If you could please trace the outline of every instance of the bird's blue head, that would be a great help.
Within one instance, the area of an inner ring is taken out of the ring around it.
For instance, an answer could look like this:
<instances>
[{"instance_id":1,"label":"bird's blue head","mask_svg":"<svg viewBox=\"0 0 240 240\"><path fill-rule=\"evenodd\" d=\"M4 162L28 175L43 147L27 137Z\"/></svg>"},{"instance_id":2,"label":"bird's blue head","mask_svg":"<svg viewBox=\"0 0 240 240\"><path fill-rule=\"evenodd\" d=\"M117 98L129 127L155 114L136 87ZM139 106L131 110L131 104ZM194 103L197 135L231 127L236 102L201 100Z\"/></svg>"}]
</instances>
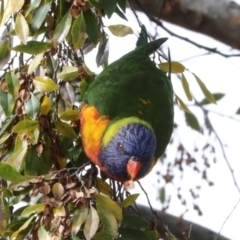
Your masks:
<instances>
[{"instance_id":1,"label":"bird's blue head","mask_svg":"<svg viewBox=\"0 0 240 240\"><path fill-rule=\"evenodd\" d=\"M122 181L130 180L135 180L140 178L144 176L148 171L151 166L153 160L156 143L156 139L153 131L150 125L144 121L139 119L135 117L130 117L119 120L110 125L103 136L101 149L99 155L99 160L106 170L107 174L111 177L115 179L122 179Z\"/></svg>"}]
</instances>

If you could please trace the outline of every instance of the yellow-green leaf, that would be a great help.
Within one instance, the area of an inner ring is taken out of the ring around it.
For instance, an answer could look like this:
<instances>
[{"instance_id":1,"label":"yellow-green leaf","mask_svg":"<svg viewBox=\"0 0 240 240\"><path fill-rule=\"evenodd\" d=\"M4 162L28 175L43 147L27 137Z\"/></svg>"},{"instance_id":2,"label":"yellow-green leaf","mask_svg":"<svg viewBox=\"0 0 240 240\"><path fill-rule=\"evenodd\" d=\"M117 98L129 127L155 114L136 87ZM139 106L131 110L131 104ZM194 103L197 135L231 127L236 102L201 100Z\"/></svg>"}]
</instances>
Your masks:
<instances>
[{"instance_id":1,"label":"yellow-green leaf","mask_svg":"<svg viewBox=\"0 0 240 240\"><path fill-rule=\"evenodd\" d=\"M188 82L184 74L182 72L182 79L181 77L182 86L187 97L189 101L192 101L192 95L191 95Z\"/></svg>"},{"instance_id":2,"label":"yellow-green leaf","mask_svg":"<svg viewBox=\"0 0 240 240\"><path fill-rule=\"evenodd\" d=\"M191 113L191 112L186 105L182 100L183 99L179 98L175 93L176 98L178 103L181 108L182 109L187 112Z\"/></svg>"},{"instance_id":3,"label":"yellow-green leaf","mask_svg":"<svg viewBox=\"0 0 240 240\"><path fill-rule=\"evenodd\" d=\"M170 72L171 70L171 73L183 73L185 69L184 65L181 64L181 63L174 61L170 62L172 63L167 62L161 63L157 66L161 67L159 68L165 72Z\"/></svg>"},{"instance_id":4,"label":"yellow-green leaf","mask_svg":"<svg viewBox=\"0 0 240 240\"><path fill-rule=\"evenodd\" d=\"M95 195L95 198L98 204L103 208L105 208L115 216L115 218L119 220L120 222L122 219L122 213L121 209L117 203L108 197L104 196L105 195L97 194L99 195Z\"/></svg>"},{"instance_id":5,"label":"yellow-green leaf","mask_svg":"<svg viewBox=\"0 0 240 240\"><path fill-rule=\"evenodd\" d=\"M19 122L13 127L12 132L19 133L24 133L32 131L38 128L39 127L39 123L38 121L30 120L24 120Z\"/></svg>"},{"instance_id":6,"label":"yellow-green leaf","mask_svg":"<svg viewBox=\"0 0 240 240\"><path fill-rule=\"evenodd\" d=\"M52 193L54 197L56 200L60 200L64 193L64 189L63 185L59 182L56 182L52 187Z\"/></svg>"},{"instance_id":7,"label":"yellow-green leaf","mask_svg":"<svg viewBox=\"0 0 240 240\"><path fill-rule=\"evenodd\" d=\"M76 210L73 215L72 220L72 234L76 235L80 229L81 227L86 221L88 214L88 208L84 208L83 210L81 209L76 209Z\"/></svg>"},{"instance_id":8,"label":"yellow-green leaf","mask_svg":"<svg viewBox=\"0 0 240 240\"><path fill-rule=\"evenodd\" d=\"M51 238L49 234L45 229L43 226L40 226L38 230L38 239L51 240Z\"/></svg>"},{"instance_id":9,"label":"yellow-green leaf","mask_svg":"<svg viewBox=\"0 0 240 240\"><path fill-rule=\"evenodd\" d=\"M59 78L64 81L68 81L73 80L79 76L78 68L74 66L64 66L62 72L61 71L58 75L58 79Z\"/></svg>"},{"instance_id":10,"label":"yellow-green leaf","mask_svg":"<svg viewBox=\"0 0 240 240\"><path fill-rule=\"evenodd\" d=\"M41 42L33 40L31 41L29 41L25 44L21 44L16 46L11 49L18 52L21 52L31 54L38 54L43 53L52 48L52 43L46 42Z\"/></svg>"},{"instance_id":11,"label":"yellow-green leaf","mask_svg":"<svg viewBox=\"0 0 240 240\"><path fill-rule=\"evenodd\" d=\"M8 91L12 96L14 99L17 95L19 90L20 85L19 83L18 76L17 76L12 72L7 72L5 76L6 82L8 89Z\"/></svg>"},{"instance_id":12,"label":"yellow-green leaf","mask_svg":"<svg viewBox=\"0 0 240 240\"><path fill-rule=\"evenodd\" d=\"M33 83L35 87L36 88L40 90L45 92L49 92L54 91L58 89L58 85L49 78L44 76L45 77L38 76L40 77L37 77L33 79Z\"/></svg>"},{"instance_id":13,"label":"yellow-green leaf","mask_svg":"<svg viewBox=\"0 0 240 240\"><path fill-rule=\"evenodd\" d=\"M43 53L39 53L41 54L36 55L34 59L33 58L29 64L28 69L28 74L31 74L40 64L43 58Z\"/></svg>"},{"instance_id":14,"label":"yellow-green leaf","mask_svg":"<svg viewBox=\"0 0 240 240\"><path fill-rule=\"evenodd\" d=\"M56 128L63 136L75 139L79 138L78 137L78 136L70 125L64 122L58 121L54 123Z\"/></svg>"},{"instance_id":15,"label":"yellow-green leaf","mask_svg":"<svg viewBox=\"0 0 240 240\"><path fill-rule=\"evenodd\" d=\"M26 181L25 177L23 176L14 169L13 167L6 163L0 163L0 177L2 177L4 179L14 183L20 183Z\"/></svg>"},{"instance_id":16,"label":"yellow-green leaf","mask_svg":"<svg viewBox=\"0 0 240 240\"><path fill-rule=\"evenodd\" d=\"M98 228L99 222L99 217L96 210L92 207L90 207L89 213L86 220L84 228L84 233L86 240L91 240L92 238L95 234Z\"/></svg>"},{"instance_id":17,"label":"yellow-green leaf","mask_svg":"<svg viewBox=\"0 0 240 240\"><path fill-rule=\"evenodd\" d=\"M19 149L18 149L11 154L7 159L5 162L5 163L10 165L17 170L18 170L18 169L21 165L26 155L28 147L26 146Z\"/></svg>"},{"instance_id":18,"label":"yellow-green leaf","mask_svg":"<svg viewBox=\"0 0 240 240\"><path fill-rule=\"evenodd\" d=\"M0 90L0 103L5 115L7 116L7 117L11 115L13 111L15 103L15 99L14 98L10 93Z\"/></svg>"},{"instance_id":19,"label":"yellow-green leaf","mask_svg":"<svg viewBox=\"0 0 240 240\"><path fill-rule=\"evenodd\" d=\"M20 10L22 7L24 3L24 0L8 0L8 1L4 10L3 18L2 19L1 26L3 26L11 15L12 14Z\"/></svg>"},{"instance_id":20,"label":"yellow-green leaf","mask_svg":"<svg viewBox=\"0 0 240 240\"><path fill-rule=\"evenodd\" d=\"M27 220L18 230L14 232L11 236L12 239L17 237L19 233L28 227L32 220L33 220L34 216L33 216Z\"/></svg>"},{"instance_id":21,"label":"yellow-green leaf","mask_svg":"<svg viewBox=\"0 0 240 240\"><path fill-rule=\"evenodd\" d=\"M197 75L193 73L194 76L196 80L204 95L211 103L215 103L216 104L215 98L214 97L207 88L206 86L200 79Z\"/></svg>"},{"instance_id":22,"label":"yellow-green leaf","mask_svg":"<svg viewBox=\"0 0 240 240\"><path fill-rule=\"evenodd\" d=\"M115 25L112 25L108 26L108 28L112 34L119 37L123 37L127 35L132 34L134 33L132 29L129 27L125 25L119 24Z\"/></svg>"},{"instance_id":23,"label":"yellow-green leaf","mask_svg":"<svg viewBox=\"0 0 240 240\"><path fill-rule=\"evenodd\" d=\"M99 189L100 192L108 196L110 196L111 190L111 189L108 183L107 183L100 178L97 178L97 185Z\"/></svg>"},{"instance_id":24,"label":"yellow-green leaf","mask_svg":"<svg viewBox=\"0 0 240 240\"><path fill-rule=\"evenodd\" d=\"M38 213L43 212L44 208L45 208L45 204L41 203L37 203L39 204L36 204L25 207L21 214L21 217L29 217L30 215Z\"/></svg>"},{"instance_id":25,"label":"yellow-green leaf","mask_svg":"<svg viewBox=\"0 0 240 240\"><path fill-rule=\"evenodd\" d=\"M27 22L23 15L21 13L17 15L15 23L15 30L16 34L23 44L26 44L27 42L27 41L29 34L29 27Z\"/></svg>"},{"instance_id":26,"label":"yellow-green leaf","mask_svg":"<svg viewBox=\"0 0 240 240\"><path fill-rule=\"evenodd\" d=\"M127 207L134 203L138 197L140 195L138 194L132 194L130 195L125 199L122 201L121 206L123 207Z\"/></svg>"},{"instance_id":27,"label":"yellow-green leaf","mask_svg":"<svg viewBox=\"0 0 240 240\"><path fill-rule=\"evenodd\" d=\"M54 216L59 217L66 217L66 211L64 206L60 206L62 207L54 208L53 210Z\"/></svg>"},{"instance_id":28,"label":"yellow-green leaf","mask_svg":"<svg viewBox=\"0 0 240 240\"><path fill-rule=\"evenodd\" d=\"M60 119L64 120L65 121L75 121L79 119L79 112L75 110L71 109L68 110L64 112L60 115Z\"/></svg>"},{"instance_id":29,"label":"yellow-green leaf","mask_svg":"<svg viewBox=\"0 0 240 240\"><path fill-rule=\"evenodd\" d=\"M0 144L4 143L11 135L11 133L5 133L1 136L0 140Z\"/></svg>"},{"instance_id":30,"label":"yellow-green leaf","mask_svg":"<svg viewBox=\"0 0 240 240\"><path fill-rule=\"evenodd\" d=\"M6 65L10 58L10 44L9 40L7 40L3 42L0 46L0 69L1 69Z\"/></svg>"},{"instance_id":31,"label":"yellow-green leaf","mask_svg":"<svg viewBox=\"0 0 240 240\"><path fill-rule=\"evenodd\" d=\"M45 96L44 97L41 104L40 111L43 115L47 115L51 109L52 107L52 103L49 97Z\"/></svg>"}]
</instances>

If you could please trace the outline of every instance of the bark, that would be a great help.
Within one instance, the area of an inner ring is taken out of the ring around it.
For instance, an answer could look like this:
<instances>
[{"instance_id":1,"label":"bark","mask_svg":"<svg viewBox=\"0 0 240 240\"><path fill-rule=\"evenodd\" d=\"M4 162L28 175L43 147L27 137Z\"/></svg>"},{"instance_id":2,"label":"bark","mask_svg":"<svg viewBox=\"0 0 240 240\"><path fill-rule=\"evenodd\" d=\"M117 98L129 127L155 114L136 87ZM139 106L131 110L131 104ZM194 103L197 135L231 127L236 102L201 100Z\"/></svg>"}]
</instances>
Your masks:
<instances>
[{"instance_id":1,"label":"bark","mask_svg":"<svg viewBox=\"0 0 240 240\"><path fill-rule=\"evenodd\" d=\"M236 49L240 50L240 5L232 1L224 0L199 0L195 1L191 0L131 0L132 4L135 10L139 10L145 12L152 17L158 18L185 28L211 37Z\"/></svg>"}]
</instances>

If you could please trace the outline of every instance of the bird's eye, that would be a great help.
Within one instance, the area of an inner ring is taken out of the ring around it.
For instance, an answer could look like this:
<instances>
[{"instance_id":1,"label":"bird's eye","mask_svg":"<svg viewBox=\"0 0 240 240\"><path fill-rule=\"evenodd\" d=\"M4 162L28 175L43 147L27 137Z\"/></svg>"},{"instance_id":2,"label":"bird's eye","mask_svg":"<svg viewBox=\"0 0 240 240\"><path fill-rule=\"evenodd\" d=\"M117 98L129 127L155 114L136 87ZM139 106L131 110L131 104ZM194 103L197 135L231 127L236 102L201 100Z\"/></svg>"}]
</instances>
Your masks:
<instances>
[{"instance_id":1,"label":"bird's eye","mask_svg":"<svg viewBox=\"0 0 240 240\"><path fill-rule=\"evenodd\" d=\"M118 149L119 151L123 153L124 152L124 148L122 144L120 143L119 142Z\"/></svg>"}]
</instances>

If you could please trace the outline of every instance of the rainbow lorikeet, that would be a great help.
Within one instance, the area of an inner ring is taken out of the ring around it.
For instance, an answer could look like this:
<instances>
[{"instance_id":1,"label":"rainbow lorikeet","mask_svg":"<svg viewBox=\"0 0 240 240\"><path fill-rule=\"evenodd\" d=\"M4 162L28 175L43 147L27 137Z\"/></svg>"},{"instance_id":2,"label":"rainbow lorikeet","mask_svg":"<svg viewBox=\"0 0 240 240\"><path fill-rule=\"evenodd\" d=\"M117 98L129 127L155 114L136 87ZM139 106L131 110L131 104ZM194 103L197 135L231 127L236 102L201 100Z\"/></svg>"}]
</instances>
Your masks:
<instances>
[{"instance_id":1,"label":"rainbow lorikeet","mask_svg":"<svg viewBox=\"0 0 240 240\"><path fill-rule=\"evenodd\" d=\"M90 84L83 97L83 105L80 111L80 132L85 152L89 159L101 169L109 178L123 182L130 180L138 180L147 174L155 164L158 158L163 154L172 134L173 124L173 92L171 82L165 74L150 60L149 55L158 49L162 43L166 41L166 38L156 40L138 47L118 60L107 66L101 74Z\"/></svg>"}]
</instances>

